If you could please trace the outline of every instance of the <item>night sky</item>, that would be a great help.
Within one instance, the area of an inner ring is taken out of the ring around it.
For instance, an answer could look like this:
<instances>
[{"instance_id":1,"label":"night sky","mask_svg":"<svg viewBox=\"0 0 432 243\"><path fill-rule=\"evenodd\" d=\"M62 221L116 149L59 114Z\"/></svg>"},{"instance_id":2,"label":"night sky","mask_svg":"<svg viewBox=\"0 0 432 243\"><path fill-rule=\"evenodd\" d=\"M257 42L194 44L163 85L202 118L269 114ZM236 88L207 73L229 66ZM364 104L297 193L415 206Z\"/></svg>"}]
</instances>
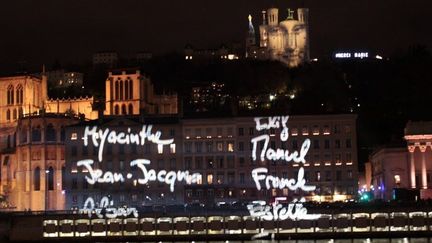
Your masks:
<instances>
[{"instance_id":1,"label":"night sky","mask_svg":"<svg viewBox=\"0 0 432 243\"><path fill-rule=\"evenodd\" d=\"M286 17L286 8L308 7L310 12L311 46L312 57L319 57L340 49L377 51L386 56L416 43L432 47L432 31L430 31L430 12L432 8L432 1L424 0L400 0L388 1L366 0L306 0L302 1L286 0L281 1L271 0L222 0L214 1L200 0L159 0L155 1L133 0L112 1L108 0L57 0L53 1L1 1L0 6L0 67L22 61L33 64L45 63L50 64L56 59L62 62L82 62L90 59L92 52L116 50L120 55L127 56L139 51L147 51L158 54L181 50L188 42L197 48L217 48L221 43L243 42L247 26L247 15L251 12L256 30L261 22L261 10L272 6L280 8L280 20Z\"/></svg>"}]
</instances>

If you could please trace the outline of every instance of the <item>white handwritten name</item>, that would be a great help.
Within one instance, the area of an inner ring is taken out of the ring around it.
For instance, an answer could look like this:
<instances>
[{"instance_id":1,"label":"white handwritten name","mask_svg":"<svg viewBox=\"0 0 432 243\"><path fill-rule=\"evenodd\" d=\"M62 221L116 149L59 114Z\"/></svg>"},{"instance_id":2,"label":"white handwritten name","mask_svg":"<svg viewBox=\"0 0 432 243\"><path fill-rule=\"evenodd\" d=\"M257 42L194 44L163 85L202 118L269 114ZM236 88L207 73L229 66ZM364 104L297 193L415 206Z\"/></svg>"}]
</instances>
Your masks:
<instances>
[{"instance_id":1,"label":"white handwritten name","mask_svg":"<svg viewBox=\"0 0 432 243\"><path fill-rule=\"evenodd\" d=\"M99 219L104 217L111 218L122 217L120 216L126 217L132 214L134 217L138 217L138 212L136 208L120 207L113 207L114 202L107 197L106 196L101 199L101 200L97 209L95 206L95 202L93 198L92 197L88 197L85 202L83 208L78 211L83 214L88 214L89 218L90 216L91 218L93 211Z\"/></svg>"},{"instance_id":2,"label":"white handwritten name","mask_svg":"<svg viewBox=\"0 0 432 243\"><path fill-rule=\"evenodd\" d=\"M146 184L150 182L157 181L170 185L170 191L174 192L176 180L179 182L184 181L188 184L192 184L196 183L202 177L200 173L196 173L190 174L189 171L171 171L161 170L157 172L153 169L147 169L146 166L150 164L150 160L144 159L137 159L130 162L130 166L137 166L141 170L143 177L136 180L140 184ZM90 159L82 160L77 162L77 166L83 166L88 172L90 176L85 176L86 181L90 184L101 183L108 183L125 182L125 176L122 174L109 171L104 172L100 169L93 169L92 166L94 163L94 161ZM132 174L128 174L126 178L132 179Z\"/></svg>"},{"instance_id":3,"label":"white handwritten name","mask_svg":"<svg viewBox=\"0 0 432 243\"><path fill-rule=\"evenodd\" d=\"M252 169L252 177L255 183L257 190L261 190L261 181L264 181L267 190L274 188L280 189L287 188L292 191L299 189L306 191L311 191L315 190L316 186L309 185L305 185L306 181L304 178L304 168L301 167L298 172L297 181L293 178L290 179L286 178L280 178L276 176L267 175L268 169L263 167L259 168Z\"/></svg>"},{"instance_id":4,"label":"white handwritten name","mask_svg":"<svg viewBox=\"0 0 432 243\"><path fill-rule=\"evenodd\" d=\"M165 139L167 140L160 139L161 135L161 131L152 132L152 125L143 125L141 131L137 133L133 133L130 128L127 129L127 133L121 132L112 131L108 128L102 129L98 129L98 127L94 126L91 128L88 126L85 127L83 139L84 146L88 146L88 141L90 136L93 146L98 147L98 160L101 162L103 158L103 152L105 143L114 144L129 144L144 145L146 141L148 141L162 146L164 145L168 145L174 142L174 139Z\"/></svg>"},{"instance_id":5,"label":"white handwritten name","mask_svg":"<svg viewBox=\"0 0 432 243\"><path fill-rule=\"evenodd\" d=\"M248 209L251 216L261 218L266 221L281 220L285 220L289 218L292 220L314 220L319 218L322 216L319 214L308 214L307 208L304 208L302 203L306 201L303 197L299 201L295 200L284 207L282 204L276 203L272 205L266 205L266 201L255 201L247 206Z\"/></svg>"}]
</instances>

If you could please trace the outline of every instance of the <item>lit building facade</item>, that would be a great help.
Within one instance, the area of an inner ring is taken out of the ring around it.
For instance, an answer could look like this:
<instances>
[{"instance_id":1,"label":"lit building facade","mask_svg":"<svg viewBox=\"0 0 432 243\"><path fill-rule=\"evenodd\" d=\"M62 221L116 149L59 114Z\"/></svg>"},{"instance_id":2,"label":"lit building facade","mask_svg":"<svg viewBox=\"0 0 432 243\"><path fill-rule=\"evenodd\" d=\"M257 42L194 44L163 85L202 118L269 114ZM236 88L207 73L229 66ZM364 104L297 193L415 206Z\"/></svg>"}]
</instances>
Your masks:
<instances>
[{"instance_id":1,"label":"lit building facade","mask_svg":"<svg viewBox=\"0 0 432 243\"><path fill-rule=\"evenodd\" d=\"M407 142L407 146L409 154L409 164L410 184L411 188L421 188L421 198L432 198L431 182L432 162L432 122L408 122L408 123L405 129L405 135L404 137Z\"/></svg>"},{"instance_id":2,"label":"lit building facade","mask_svg":"<svg viewBox=\"0 0 432 243\"><path fill-rule=\"evenodd\" d=\"M306 8L301 8L297 9L297 19L294 18L294 11L288 8L288 15L286 19L280 22L279 21L279 10L276 8L271 8L266 11L262 11L263 17L262 23L259 27L259 45L255 44L255 31L253 27L251 15L249 18L249 29L246 41L246 56L250 58L278 60L290 67L294 67L309 61L309 10Z\"/></svg>"},{"instance_id":3,"label":"lit building facade","mask_svg":"<svg viewBox=\"0 0 432 243\"><path fill-rule=\"evenodd\" d=\"M105 115L128 115L149 114L176 114L178 111L178 101L177 94L165 94L159 95L155 94L153 84L149 78L141 74L139 70L132 69L134 70L124 70L112 71L110 72L106 81L106 102Z\"/></svg>"},{"instance_id":4,"label":"lit building facade","mask_svg":"<svg viewBox=\"0 0 432 243\"><path fill-rule=\"evenodd\" d=\"M67 128L66 137L66 202L66 208L77 207L81 208L89 197L97 201L106 196L119 205L127 204L136 207L154 205L182 205L186 203L205 203L210 206L214 203L231 203L239 201L265 200L271 201L278 197L294 198L302 195L310 200L323 201L342 201L353 199L357 192L357 152L355 115L324 115L322 116L294 116L289 118L289 140L283 143L276 134L280 133L282 129L271 129L267 132L258 131L253 117L214 118L202 119L163 117L133 117L125 118L107 117L98 121L84 122ZM258 167L267 168L269 175L282 178L297 178L300 170L299 164L291 161L259 159L261 153L264 148L264 143L257 143L255 149L251 140L262 135L268 135L270 139L267 148L282 148L289 151L300 151L303 142L310 139L310 148L305 158L304 169L304 178L308 184L315 185L317 189L309 193L295 192L285 189L257 190L251 171ZM129 134L135 133L152 124L152 132L161 131L161 139L174 139L168 144L161 146L149 141L145 144L135 145L119 144L115 142L120 133ZM164 171L161 178L171 171L178 173L187 171L191 174L199 173L194 182L176 181L172 188L163 180L159 179L159 171ZM149 160L145 171L154 170L158 176L141 185L138 179L143 179L141 170L129 162L141 158ZM109 134L100 155L101 136L88 134L105 134ZM84 145L84 138L88 143ZM89 164L88 159L94 161ZM254 153L258 158L253 158Z\"/></svg>"},{"instance_id":5,"label":"lit building facade","mask_svg":"<svg viewBox=\"0 0 432 243\"><path fill-rule=\"evenodd\" d=\"M405 133L406 147L402 146L390 148L382 148L373 153L370 158L372 167L372 181L374 194L375 198L386 200L391 200L395 198L394 189L401 189L415 191L419 192L420 199L427 199L432 198L431 187L432 189L432 151L432 122L413 122L409 121L405 128Z\"/></svg>"},{"instance_id":6,"label":"lit building facade","mask_svg":"<svg viewBox=\"0 0 432 243\"><path fill-rule=\"evenodd\" d=\"M385 147L377 150L370 156L370 160L372 173L371 177L372 185L368 188L364 188L374 193L373 194L375 199L381 199L386 201L394 199L394 189L399 188L410 188L409 177L410 176L407 169L408 157L406 148L402 147Z\"/></svg>"},{"instance_id":7,"label":"lit building facade","mask_svg":"<svg viewBox=\"0 0 432 243\"><path fill-rule=\"evenodd\" d=\"M65 208L65 195L63 189L62 173L65 173L65 156L64 151L65 127L79 121L75 118L68 117L61 114L46 114L42 115L26 116L19 119L16 128L13 129L13 140L9 142L0 155L1 159L1 182L0 193L7 196L10 206L15 210L21 211L29 209L34 210L61 210Z\"/></svg>"}]
</instances>

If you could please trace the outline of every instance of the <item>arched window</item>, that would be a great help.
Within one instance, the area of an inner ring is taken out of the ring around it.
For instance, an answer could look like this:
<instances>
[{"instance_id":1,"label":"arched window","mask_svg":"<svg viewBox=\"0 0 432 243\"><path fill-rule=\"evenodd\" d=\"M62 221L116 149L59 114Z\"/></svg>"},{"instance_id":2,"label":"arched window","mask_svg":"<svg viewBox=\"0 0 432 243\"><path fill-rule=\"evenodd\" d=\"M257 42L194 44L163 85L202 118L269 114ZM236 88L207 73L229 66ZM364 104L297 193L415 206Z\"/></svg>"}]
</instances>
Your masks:
<instances>
[{"instance_id":1,"label":"arched window","mask_svg":"<svg viewBox=\"0 0 432 243\"><path fill-rule=\"evenodd\" d=\"M14 103L14 89L13 85L9 85L7 91L7 104L10 105Z\"/></svg>"},{"instance_id":2,"label":"arched window","mask_svg":"<svg viewBox=\"0 0 432 243\"><path fill-rule=\"evenodd\" d=\"M124 97L125 95L125 100L128 100L129 98L129 83L127 79L124 83L125 85L125 90L124 88L125 93Z\"/></svg>"},{"instance_id":3,"label":"arched window","mask_svg":"<svg viewBox=\"0 0 432 243\"><path fill-rule=\"evenodd\" d=\"M22 128L19 135L19 140L21 144L27 143L28 142L27 137L27 130L26 128Z\"/></svg>"},{"instance_id":4,"label":"arched window","mask_svg":"<svg viewBox=\"0 0 432 243\"><path fill-rule=\"evenodd\" d=\"M17 118L17 109L14 109L13 112L13 119L16 120Z\"/></svg>"},{"instance_id":5,"label":"arched window","mask_svg":"<svg viewBox=\"0 0 432 243\"><path fill-rule=\"evenodd\" d=\"M23 88L21 84L19 84L16 89L16 103L18 104L22 104L23 102Z\"/></svg>"},{"instance_id":6,"label":"arched window","mask_svg":"<svg viewBox=\"0 0 432 243\"><path fill-rule=\"evenodd\" d=\"M117 105L115 105L114 112L115 115L119 115L119 106Z\"/></svg>"},{"instance_id":7,"label":"arched window","mask_svg":"<svg viewBox=\"0 0 432 243\"><path fill-rule=\"evenodd\" d=\"M33 181L34 191L39 191L40 189L40 168L38 167L36 167L34 171Z\"/></svg>"},{"instance_id":8,"label":"arched window","mask_svg":"<svg viewBox=\"0 0 432 243\"><path fill-rule=\"evenodd\" d=\"M48 176L47 174L48 180L48 190L54 190L54 171L53 167L50 166L48 170Z\"/></svg>"},{"instance_id":9,"label":"arched window","mask_svg":"<svg viewBox=\"0 0 432 243\"><path fill-rule=\"evenodd\" d=\"M133 84L132 80L129 80L129 99L133 99Z\"/></svg>"},{"instance_id":10,"label":"arched window","mask_svg":"<svg viewBox=\"0 0 432 243\"><path fill-rule=\"evenodd\" d=\"M9 134L7 137L7 148L10 148L11 146L11 138Z\"/></svg>"},{"instance_id":11,"label":"arched window","mask_svg":"<svg viewBox=\"0 0 432 243\"><path fill-rule=\"evenodd\" d=\"M46 141L55 142L56 140L56 130L55 130L53 125L52 124L48 124L48 126L46 128L46 132L45 137L46 135Z\"/></svg>"},{"instance_id":12,"label":"arched window","mask_svg":"<svg viewBox=\"0 0 432 243\"><path fill-rule=\"evenodd\" d=\"M32 133L31 138L32 142L40 142L41 140L41 130L40 126L37 126L32 128Z\"/></svg>"},{"instance_id":13,"label":"arched window","mask_svg":"<svg viewBox=\"0 0 432 243\"><path fill-rule=\"evenodd\" d=\"M61 130L61 135L60 133L61 138L61 142L64 142L65 140L66 134L65 133L65 129L62 125Z\"/></svg>"},{"instance_id":14,"label":"arched window","mask_svg":"<svg viewBox=\"0 0 432 243\"><path fill-rule=\"evenodd\" d=\"M10 110L8 109L6 112L6 120L8 120L8 122L11 118Z\"/></svg>"},{"instance_id":15,"label":"arched window","mask_svg":"<svg viewBox=\"0 0 432 243\"><path fill-rule=\"evenodd\" d=\"M124 103L121 108L122 112L122 115L126 115L127 114L126 111L126 106Z\"/></svg>"},{"instance_id":16,"label":"arched window","mask_svg":"<svg viewBox=\"0 0 432 243\"><path fill-rule=\"evenodd\" d=\"M119 98L119 81L115 81L115 100L118 100Z\"/></svg>"},{"instance_id":17,"label":"arched window","mask_svg":"<svg viewBox=\"0 0 432 243\"><path fill-rule=\"evenodd\" d=\"M123 81L120 81L119 85L120 89L119 94L120 95L119 99L122 100L123 100Z\"/></svg>"},{"instance_id":18,"label":"arched window","mask_svg":"<svg viewBox=\"0 0 432 243\"><path fill-rule=\"evenodd\" d=\"M23 108L21 107L19 107L18 112L19 118L22 118L23 116Z\"/></svg>"},{"instance_id":19,"label":"arched window","mask_svg":"<svg viewBox=\"0 0 432 243\"><path fill-rule=\"evenodd\" d=\"M61 172L61 176L62 190L65 190L66 186L66 168L63 164Z\"/></svg>"},{"instance_id":20,"label":"arched window","mask_svg":"<svg viewBox=\"0 0 432 243\"><path fill-rule=\"evenodd\" d=\"M133 115L133 108L132 104L129 104L128 107L128 114Z\"/></svg>"}]
</instances>

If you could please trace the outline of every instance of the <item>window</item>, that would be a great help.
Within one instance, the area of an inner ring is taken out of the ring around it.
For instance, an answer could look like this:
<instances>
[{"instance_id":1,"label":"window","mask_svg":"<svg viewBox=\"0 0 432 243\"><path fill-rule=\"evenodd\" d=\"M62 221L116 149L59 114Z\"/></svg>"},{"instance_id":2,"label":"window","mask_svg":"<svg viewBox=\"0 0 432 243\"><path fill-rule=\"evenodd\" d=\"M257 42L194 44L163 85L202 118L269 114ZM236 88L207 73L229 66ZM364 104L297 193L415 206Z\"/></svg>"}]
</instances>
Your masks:
<instances>
[{"instance_id":1,"label":"window","mask_svg":"<svg viewBox=\"0 0 432 243\"><path fill-rule=\"evenodd\" d=\"M7 103L8 105L12 105L14 102L14 89L13 85L9 85L7 91Z\"/></svg>"},{"instance_id":2,"label":"window","mask_svg":"<svg viewBox=\"0 0 432 243\"><path fill-rule=\"evenodd\" d=\"M7 109L6 114L6 118L8 121L11 120L11 116L10 111L11 110Z\"/></svg>"},{"instance_id":3,"label":"window","mask_svg":"<svg viewBox=\"0 0 432 243\"><path fill-rule=\"evenodd\" d=\"M172 170L176 170L176 166L177 168L176 163L176 159L175 158L171 158L170 161L170 169Z\"/></svg>"},{"instance_id":4,"label":"window","mask_svg":"<svg viewBox=\"0 0 432 243\"><path fill-rule=\"evenodd\" d=\"M133 106L134 105L130 104L128 106L128 114L133 114Z\"/></svg>"},{"instance_id":5,"label":"window","mask_svg":"<svg viewBox=\"0 0 432 243\"><path fill-rule=\"evenodd\" d=\"M250 127L249 130L249 135L252 135L250 136L254 135L254 132L255 128L254 127Z\"/></svg>"},{"instance_id":6,"label":"window","mask_svg":"<svg viewBox=\"0 0 432 243\"><path fill-rule=\"evenodd\" d=\"M52 124L48 124L48 126L46 128L46 141L49 142L55 142L56 140L56 130L55 130L53 125Z\"/></svg>"},{"instance_id":7,"label":"window","mask_svg":"<svg viewBox=\"0 0 432 243\"><path fill-rule=\"evenodd\" d=\"M19 104L23 104L23 88L21 84L20 83L17 87L16 92L16 103Z\"/></svg>"},{"instance_id":8,"label":"window","mask_svg":"<svg viewBox=\"0 0 432 243\"><path fill-rule=\"evenodd\" d=\"M41 130L40 126L35 126L37 127L33 127L32 130L32 142L40 142L41 140Z\"/></svg>"},{"instance_id":9,"label":"window","mask_svg":"<svg viewBox=\"0 0 432 243\"><path fill-rule=\"evenodd\" d=\"M33 184L34 188L34 191L40 191L40 168L38 167L36 167L34 171L33 179L34 185Z\"/></svg>"},{"instance_id":10,"label":"window","mask_svg":"<svg viewBox=\"0 0 432 243\"><path fill-rule=\"evenodd\" d=\"M353 177L353 175L352 170L348 170L347 175L348 179L352 179Z\"/></svg>"},{"instance_id":11,"label":"window","mask_svg":"<svg viewBox=\"0 0 432 243\"><path fill-rule=\"evenodd\" d=\"M338 139L336 140L335 141L335 148L339 149L340 147L340 140Z\"/></svg>"},{"instance_id":12,"label":"window","mask_svg":"<svg viewBox=\"0 0 432 243\"><path fill-rule=\"evenodd\" d=\"M192 168L192 158L188 157L187 156L184 160L184 166L185 170L188 170Z\"/></svg>"},{"instance_id":13,"label":"window","mask_svg":"<svg viewBox=\"0 0 432 243\"><path fill-rule=\"evenodd\" d=\"M19 135L20 137L20 143L26 143L28 142L27 137L27 129L23 128L22 129Z\"/></svg>"},{"instance_id":14,"label":"window","mask_svg":"<svg viewBox=\"0 0 432 243\"><path fill-rule=\"evenodd\" d=\"M346 148L351 148L351 139L346 139Z\"/></svg>"},{"instance_id":15,"label":"window","mask_svg":"<svg viewBox=\"0 0 432 243\"><path fill-rule=\"evenodd\" d=\"M218 156L217 158L218 168L224 168L224 157Z\"/></svg>"},{"instance_id":16,"label":"window","mask_svg":"<svg viewBox=\"0 0 432 243\"><path fill-rule=\"evenodd\" d=\"M239 176L239 180L240 184L244 184L245 182L245 174L244 173L240 173Z\"/></svg>"},{"instance_id":17,"label":"window","mask_svg":"<svg viewBox=\"0 0 432 243\"><path fill-rule=\"evenodd\" d=\"M207 176L207 184L213 184L213 173L208 173Z\"/></svg>"},{"instance_id":18,"label":"window","mask_svg":"<svg viewBox=\"0 0 432 243\"><path fill-rule=\"evenodd\" d=\"M327 138L324 142L324 147L325 149L329 149L330 147L330 142Z\"/></svg>"},{"instance_id":19,"label":"window","mask_svg":"<svg viewBox=\"0 0 432 243\"><path fill-rule=\"evenodd\" d=\"M245 158L244 157L240 157L239 160L239 165L240 167L244 167L245 163Z\"/></svg>"},{"instance_id":20,"label":"window","mask_svg":"<svg viewBox=\"0 0 432 243\"><path fill-rule=\"evenodd\" d=\"M228 168L234 168L234 156L227 156L227 164Z\"/></svg>"},{"instance_id":21,"label":"window","mask_svg":"<svg viewBox=\"0 0 432 243\"><path fill-rule=\"evenodd\" d=\"M114 113L115 115L119 115L119 106L117 105L115 105L114 109Z\"/></svg>"},{"instance_id":22,"label":"window","mask_svg":"<svg viewBox=\"0 0 432 243\"><path fill-rule=\"evenodd\" d=\"M227 148L228 152L234 152L234 142L233 141L229 141L227 145Z\"/></svg>"},{"instance_id":23,"label":"window","mask_svg":"<svg viewBox=\"0 0 432 243\"><path fill-rule=\"evenodd\" d=\"M201 142L196 142L195 145L195 152L200 153L202 152L202 147L203 143Z\"/></svg>"},{"instance_id":24,"label":"window","mask_svg":"<svg viewBox=\"0 0 432 243\"><path fill-rule=\"evenodd\" d=\"M61 137L61 141L64 142L65 140L66 134L65 129L62 125L61 130L61 134L60 135Z\"/></svg>"},{"instance_id":25,"label":"window","mask_svg":"<svg viewBox=\"0 0 432 243\"><path fill-rule=\"evenodd\" d=\"M213 142L206 142L206 152L212 152L213 148Z\"/></svg>"},{"instance_id":26,"label":"window","mask_svg":"<svg viewBox=\"0 0 432 243\"><path fill-rule=\"evenodd\" d=\"M185 152L187 153L191 153L192 147L192 143L190 142L186 142L185 145Z\"/></svg>"},{"instance_id":27,"label":"window","mask_svg":"<svg viewBox=\"0 0 432 243\"><path fill-rule=\"evenodd\" d=\"M331 178L332 174L331 176L331 171L326 171L326 181L331 181Z\"/></svg>"},{"instance_id":28,"label":"window","mask_svg":"<svg viewBox=\"0 0 432 243\"><path fill-rule=\"evenodd\" d=\"M217 142L217 151L219 152L223 151L223 142Z\"/></svg>"},{"instance_id":29,"label":"window","mask_svg":"<svg viewBox=\"0 0 432 243\"><path fill-rule=\"evenodd\" d=\"M214 168L213 158L212 157L208 157L206 158L207 164L207 168L210 169Z\"/></svg>"},{"instance_id":30,"label":"window","mask_svg":"<svg viewBox=\"0 0 432 243\"><path fill-rule=\"evenodd\" d=\"M342 180L342 174L340 170L339 170L337 171L336 172L336 180L338 181Z\"/></svg>"},{"instance_id":31,"label":"window","mask_svg":"<svg viewBox=\"0 0 432 243\"><path fill-rule=\"evenodd\" d=\"M175 154L176 152L176 144L172 143L174 144L170 144L170 152L171 154Z\"/></svg>"},{"instance_id":32,"label":"window","mask_svg":"<svg viewBox=\"0 0 432 243\"><path fill-rule=\"evenodd\" d=\"M238 128L238 134L239 136L243 136L244 134L244 129L242 128Z\"/></svg>"},{"instance_id":33,"label":"window","mask_svg":"<svg viewBox=\"0 0 432 243\"><path fill-rule=\"evenodd\" d=\"M238 150L240 151L244 151L244 142L239 142L238 145Z\"/></svg>"},{"instance_id":34,"label":"window","mask_svg":"<svg viewBox=\"0 0 432 243\"><path fill-rule=\"evenodd\" d=\"M292 140L292 148L293 150L297 150L298 149L298 145L297 140Z\"/></svg>"},{"instance_id":35,"label":"window","mask_svg":"<svg viewBox=\"0 0 432 243\"><path fill-rule=\"evenodd\" d=\"M314 140L314 141L313 145L314 149L319 149L319 140Z\"/></svg>"},{"instance_id":36,"label":"window","mask_svg":"<svg viewBox=\"0 0 432 243\"><path fill-rule=\"evenodd\" d=\"M61 184L62 182L62 190L65 190L66 188L66 167L64 166L62 166L61 173L62 179Z\"/></svg>"},{"instance_id":37,"label":"window","mask_svg":"<svg viewBox=\"0 0 432 243\"><path fill-rule=\"evenodd\" d=\"M399 186L400 184L401 178L400 180L400 175L396 174L398 175L394 175L394 183Z\"/></svg>"},{"instance_id":38,"label":"window","mask_svg":"<svg viewBox=\"0 0 432 243\"><path fill-rule=\"evenodd\" d=\"M121 111L122 115L126 115L127 114L126 110L126 106L124 103L121 107Z\"/></svg>"},{"instance_id":39,"label":"window","mask_svg":"<svg viewBox=\"0 0 432 243\"><path fill-rule=\"evenodd\" d=\"M195 160L195 169L202 169L203 167L203 162L202 157L196 157Z\"/></svg>"},{"instance_id":40,"label":"window","mask_svg":"<svg viewBox=\"0 0 432 243\"><path fill-rule=\"evenodd\" d=\"M316 176L315 177L316 181L320 181L321 180L321 176L320 171L316 171L315 174Z\"/></svg>"}]
</instances>

